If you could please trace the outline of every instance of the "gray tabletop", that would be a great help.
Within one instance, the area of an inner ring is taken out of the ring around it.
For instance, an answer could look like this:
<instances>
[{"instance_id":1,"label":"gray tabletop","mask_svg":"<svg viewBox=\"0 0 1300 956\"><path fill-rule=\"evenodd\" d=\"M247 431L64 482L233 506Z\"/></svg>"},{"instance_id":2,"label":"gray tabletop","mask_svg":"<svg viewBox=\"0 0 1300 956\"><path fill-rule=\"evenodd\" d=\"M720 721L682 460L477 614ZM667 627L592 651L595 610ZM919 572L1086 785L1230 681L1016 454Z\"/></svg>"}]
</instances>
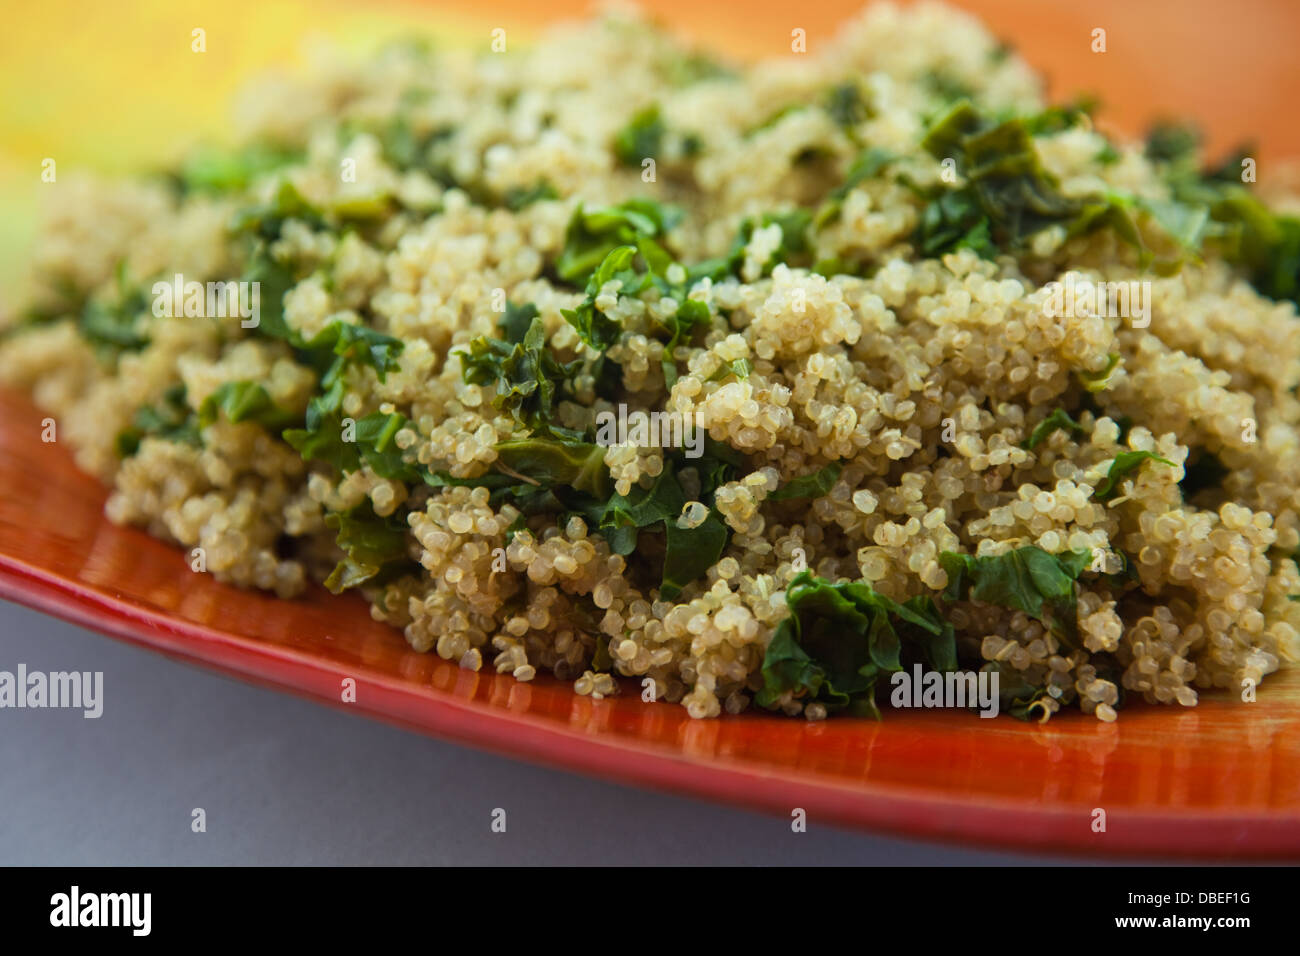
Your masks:
<instances>
[{"instance_id":1,"label":"gray tabletop","mask_svg":"<svg viewBox=\"0 0 1300 956\"><path fill-rule=\"evenodd\" d=\"M979 864L1064 862L861 834L810 821L807 833L791 833L790 821L694 800L609 784L448 744L187 666L12 604L0 602L0 671L103 671L103 716L89 720L76 710L0 708L0 864L71 865L304 864ZM506 832L491 831L496 808L506 809ZM194 809L204 810L206 831L192 831Z\"/></svg>"}]
</instances>

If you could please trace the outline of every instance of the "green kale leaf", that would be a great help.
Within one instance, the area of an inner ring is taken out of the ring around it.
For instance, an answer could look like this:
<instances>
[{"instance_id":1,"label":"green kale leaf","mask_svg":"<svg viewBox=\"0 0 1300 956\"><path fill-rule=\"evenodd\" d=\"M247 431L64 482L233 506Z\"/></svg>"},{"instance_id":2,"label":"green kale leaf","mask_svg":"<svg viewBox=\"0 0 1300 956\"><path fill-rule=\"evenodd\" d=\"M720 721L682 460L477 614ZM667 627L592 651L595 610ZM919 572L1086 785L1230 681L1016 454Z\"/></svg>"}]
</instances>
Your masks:
<instances>
[{"instance_id":1,"label":"green kale leaf","mask_svg":"<svg viewBox=\"0 0 1300 956\"><path fill-rule=\"evenodd\" d=\"M670 390L677 379L678 373L674 352L679 344L689 342L698 328L707 327L712 317L708 304L702 300L685 298L674 313L666 322L666 329L670 336L669 340L664 346L662 356L662 365L666 385ZM741 359L731 363L729 369L743 378L748 376L748 360ZM742 367L741 362L745 366L743 374L738 370Z\"/></svg>"},{"instance_id":2,"label":"green kale leaf","mask_svg":"<svg viewBox=\"0 0 1300 956\"><path fill-rule=\"evenodd\" d=\"M324 518L328 526L338 530L337 543L345 555L325 581L326 588L336 594L363 584L380 585L409 574L418 573L421 568L410 556L408 529L405 521L398 515L378 517L368 503L345 512L331 513Z\"/></svg>"},{"instance_id":3,"label":"green kale leaf","mask_svg":"<svg viewBox=\"0 0 1300 956\"><path fill-rule=\"evenodd\" d=\"M667 547L659 595L662 600L674 600L688 584L704 575L719 559L730 537L729 529L715 509L711 507L703 523L693 528L680 528L675 519L665 521Z\"/></svg>"},{"instance_id":4,"label":"green kale leaf","mask_svg":"<svg viewBox=\"0 0 1300 956\"><path fill-rule=\"evenodd\" d=\"M1110 377L1119 365L1122 357L1117 353L1110 353L1106 364L1100 371L1094 372L1079 371L1075 374L1088 393L1096 393L1106 390L1109 386Z\"/></svg>"},{"instance_id":5,"label":"green kale leaf","mask_svg":"<svg viewBox=\"0 0 1300 956\"><path fill-rule=\"evenodd\" d=\"M175 177L184 193L221 193L241 191L253 183L258 177L302 161L306 154L301 148L269 142L255 141L234 149L224 149L212 146L200 147L187 156Z\"/></svg>"},{"instance_id":6,"label":"green kale leaf","mask_svg":"<svg viewBox=\"0 0 1300 956\"><path fill-rule=\"evenodd\" d=\"M640 167L645 158L658 158L662 149L666 128L661 117L658 105L651 105L638 112L617 134L614 141L614 154L624 166Z\"/></svg>"},{"instance_id":7,"label":"green kale leaf","mask_svg":"<svg viewBox=\"0 0 1300 956\"><path fill-rule=\"evenodd\" d=\"M604 463L605 447L577 441L532 437L524 439L501 442L496 445L498 469L532 484L542 486L562 486L587 494L603 502L611 494L609 470Z\"/></svg>"},{"instance_id":8,"label":"green kale leaf","mask_svg":"<svg viewBox=\"0 0 1300 956\"><path fill-rule=\"evenodd\" d=\"M556 274L561 280L574 285L589 284L589 280L610 253L620 246L636 246L639 239L660 239L681 221L681 212L674 207L643 198L635 198L614 206L587 210L580 206L575 210L567 228L564 247L555 265Z\"/></svg>"},{"instance_id":9,"label":"green kale leaf","mask_svg":"<svg viewBox=\"0 0 1300 956\"><path fill-rule=\"evenodd\" d=\"M843 182L828 194L827 198L819 206L810 223L811 227L815 232L834 222L840 215L845 197L855 188L865 182L877 178L884 169L897 158L894 154L882 148L873 146L862 151L850 167Z\"/></svg>"},{"instance_id":10,"label":"green kale leaf","mask_svg":"<svg viewBox=\"0 0 1300 956\"><path fill-rule=\"evenodd\" d=\"M233 219L230 227L231 233L245 233L268 242L279 238L285 222L292 220L300 220L316 230L326 226L322 210L307 200L289 179L284 179L270 201L250 206L238 212Z\"/></svg>"},{"instance_id":11,"label":"green kale leaf","mask_svg":"<svg viewBox=\"0 0 1300 956\"><path fill-rule=\"evenodd\" d=\"M258 424L276 433L299 420L298 416L277 406L261 384L248 381L232 381L221 384L200 403L197 415L198 429L207 428L223 415L232 424L248 421Z\"/></svg>"},{"instance_id":12,"label":"green kale leaf","mask_svg":"<svg viewBox=\"0 0 1300 956\"><path fill-rule=\"evenodd\" d=\"M1119 483L1126 477L1140 467L1143 461L1152 460L1172 467L1175 463L1148 451L1140 450L1131 450L1119 453L1113 461L1105 477L1092 496L1095 500L1106 501L1115 496L1119 490Z\"/></svg>"},{"instance_id":13,"label":"green kale leaf","mask_svg":"<svg viewBox=\"0 0 1300 956\"><path fill-rule=\"evenodd\" d=\"M842 471L842 463L833 462L810 474L793 479L770 494L766 500L773 501L818 498L827 494L839 478Z\"/></svg>"},{"instance_id":14,"label":"green kale leaf","mask_svg":"<svg viewBox=\"0 0 1300 956\"><path fill-rule=\"evenodd\" d=\"M119 456L125 458L135 454L144 438L155 437L174 442L196 446L202 445L195 413L187 405L185 384L179 383L170 387L164 392L158 405L142 407L135 412L131 425L121 431L116 437L116 449Z\"/></svg>"},{"instance_id":15,"label":"green kale leaf","mask_svg":"<svg viewBox=\"0 0 1300 956\"><path fill-rule=\"evenodd\" d=\"M991 120L980 115L968 100L960 100L930 128L921 145L937 159L952 159L965 184L931 194L915 237L922 254L933 258L959 248L970 248L988 259L999 252L1022 253L1032 235L1052 226L1063 226L1072 236L1114 221L1115 214L1108 199L1082 200L1065 197L1038 157L1026 119Z\"/></svg>"},{"instance_id":16,"label":"green kale leaf","mask_svg":"<svg viewBox=\"0 0 1300 956\"><path fill-rule=\"evenodd\" d=\"M832 87L825 96L823 106L835 124L849 131L870 117L872 112L861 86L855 81L850 80Z\"/></svg>"},{"instance_id":17,"label":"green kale leaf","mask_svg":"<svg viewBox=\"0 0 1300 956\"><path fill-rule=\"evenodd\" d=\"M1079 435L1087 433L1084 427L1072 419L1069 414L1062 409L1056 409L1034 428L1029 438L1020 444L1022 448L1030 450L1034 449L1056 431L1060 430Z\"/></svg>"},{"instance_id":18,"label":"green kale leaf","mask_svg":"<svg viewBox=\"0 0 1300 956\"><path fill-rule=\"evenodd\" d=\"M543 180L531 187L512 187L505 192L503 199L504 204L507 209L517 212L538 201L560 199L557 189L548 182Z\"/></svg>"},{"instance_id":19,"label":"green kale leaf","mask_svg":"<svg viewBox=\"0 0 1300 956\"><path fill-rule=\"evenodd\" d=\"M519 423L533 432L545 432L552 428L557 401L565 384L571 381L581 362L559 363L547 345L544 325L535 308L530 305L511 314L508 306L505 333L509 336L518 332L514 326L523 314L531 310L532 318L521 340L517 342L481 336L473 340L462 357L464 382L493 386L497 392L492 404L497 408L508 410Z\"/></svg>"},{"instance_id":20,"label":"green kale leaf","mask_svg":"<svg viewBox=\"0 0 1300 956\"><path fill-rule=\"evenodd\" d=\"M298 349L300 359L322 373L321 385L327 389L339 379L350 365L368 366L374 369L380 381L386 381L386 373L399 369L399 358L404 346L401 340L357 323L335 320L327 325L312 339L304 340L296 333L291 333L288 340Z\"/></svg>"},{"instance_id":21,"label":"green kale leaf","mask_svg":"<svg viewBox=\"0 0 1300 956\"><path fill-rule=\"evenodd\" d=\"M1071 649L1077 649L1076 580L1092 561L1091 551L1079 550L1052 554L1035 546L1027 546L998 555L984 556L945 552L940 555L940 564L950 579L943 596L949 601L968 599L1022 611L1037 619L1047 626Z\"/></svg>"},{"instance_id":22,"label":"green kale leaf","mask_svg":"<svg viewBox=\"0 0 1300 956\"><path fill-rule=\"evenodd\" d=\"M635 295L649 286L649 273L639 276L631 266L638 251L634 244L612 248L591 275L586 285L585 298L576 308L561 310L563 317L575 330L584 344L599 352L603 352L618 341L623 327L615 320L607 316L596 304L596 300L605 284L615 279L621 282L620 294Z\"/></svg>"},{"instance_id":23,"label":"green kale leaf","mask_svg":"<svg viewBox=\"0 0 1300 956\"><path fill-rule=\"evenodd\" d=\"M1202 139L1200 132L1195 126L1181 122L1161 121L1152 125L1147 132L1144 150L1145 156L1153 162L1174 162L1193 161Z\"/></svg>"},{"instance_id":24,"label":"green kale leaf","mask_svg":"<svg viewBox=\"0 0 1300 956\"><path fill-rule=\"evenodd\" d=\"M789 692L808 702L821 701L830 712L844 711L859 716L881 716L874 697L879 677L902 669L913 661L934 670L954 670L957 664L954 628L943 619L931 599L923 597L900 604L876 592L867 582L832 583L804 571L792 581L785 592L789 614L778 626L766 651L762 668L764 685L755 698L760 707L778 709L782 697Z\"/></svg>"},{"instance_id":25,"label":"green kale leaf","mask_svg":"<svg viewBox=\"0 0 1300 956\"><path fill-rule=\"evenodd\" d=\"M78 328L81 336L93 345L101 355L114 358L123 351L137 351L147 346L151 340L141 327L140 317L151 310L143 287L133 284L128 280L125 260L118 264L115 275L116 291L114 300L86 299L78 318Z\"/></svg>"}]
</instances>

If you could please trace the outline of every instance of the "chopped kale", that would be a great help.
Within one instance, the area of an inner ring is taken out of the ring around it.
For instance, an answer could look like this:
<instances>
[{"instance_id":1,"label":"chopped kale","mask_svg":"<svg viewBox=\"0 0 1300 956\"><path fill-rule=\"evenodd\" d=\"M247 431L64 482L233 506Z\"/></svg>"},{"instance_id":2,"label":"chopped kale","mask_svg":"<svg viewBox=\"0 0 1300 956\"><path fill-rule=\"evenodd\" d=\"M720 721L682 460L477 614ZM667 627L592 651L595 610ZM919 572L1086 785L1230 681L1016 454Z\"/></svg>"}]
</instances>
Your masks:
<instances>
[{"instance_id":1,"label":"chopped kale","mask_svg":"<svg viewBox=\"0 0 1300 956\"><path fill-rule=\"evenodd\" d=\"M327 325L314 338L304 341L294 334L290 339L304 354L300 356L312 367L322 370L322 385L327 388L351 365L369 366L374 369L381 382L386 380L386 373L399 369L399 358L404 346L401 340L360 324L336 320Z\"/></svg>"},{"instance_id":2,"label":"chopped kale","mask_svg":"<svg viewBox=\"0 0 1300 956\"><path fill-rule=\"evenodd\" d=\"M412 424L407 418L399 413L374 412L357 420L355 427L355 439L363 462L378 476L392 480L398 480L411 484L422 480L424 468L408 460L396 443L396 433Z\"/></svg>"},{"instance_id":3,"label":"chopped kale","mask_svg":"<svg viewBox=\"0 0 1300 956\"><path fill-rule=\"evenodd\" d=\"M940 555L940 564L950 580L943 596L949 601L967 599L1023 611L1046 625L1071 649L1077 649L1076 581L1080 573L1087 569L1092 559L1091 551L1081 550L1052 554L1035 546L1027 546L998 555L984 556L945 552Z\"/></svg>"},{"instance_id":4,"label":"chopped kale","mask_svg":"<svg viewBox=\"0 0 1300 956\"><path fill-rule=\"evenodd\" d=\"M1094 160L1104 166L1114 165L1122 158L1122 154L1111 142L1107 141L1098 152Z\"/></svg>"},{"instance_id":5,"label":"chopped kale","mask_svg":"<svg viewBox=\"0 0 1300 956\"><path fill-rule=\"evenodd\" d=\"M605 448L592 443L545 437L531 437L496 444L498 469L536 486L547 487L561 486L585 493L602 502L610 496L611 482L608 469L604 462Z\"/></svg>"},{"instance_id":6,"label":"chopped kale","mask_svg":"<svg viewBox=\"0 0 1300 956\"><path fill-rule=\"evenodd\" d=\"M158 405L142 407L135 412L131 425L121 431L116 438L116 449L119 456L124 458L135 454L146 437L155 437L174 442L198 446L201 442L196 416L186 400L186 390L183 383L178 383L165 390Z\"/></svg>"},{"instance_id":7,"label":"chopped kale","mask_svg":"<svg viewBox=\"0 0 1300 956\"><path fill-rule=\"evenodd\" d=\"M945 104L971 99L975 98L975 90L966 82L958 78L949 71L942 69L937 69L923 76L924 83L933 97Z\"/></svg>"},{"instance_id":8,"label":"chopped kale","mask_svg":"<svg viewBox=\"0 0 1300 956\"><path fill-rule=\"evenodd\" d=\"M680 528L675 520L666 521L666 552L659 594L661 600L674 600L686 586L706 573L719 559L730 537L729 529L716 510L711 508L701 524L693 528Z\"/></svg>"},{"instance_id":9,"label":"chopped kale","mask_svg":"<svg viewBox=\"0 0 1300 956\"><path fill-rule=\"evenodd\" d=\"M662 356L662 366L667 387L671 389L677 378L677 369L674 353L675 348L680 344L689 342L696 330L707 326L711 320L711 313L707 303L697 299L682 299L678 308L666 322L666 328L670 336L669 341L664 346ZM742 378L748 376L746 371Z\"/></svg>"},{"instance_id":10,"label":"chopped kale","mask_svg":"<svg viewBox=\"0 0 1300 956\"><path fill-rule=\"evenodd\" d=\"M198 409L197 420L199 429L207 428L223 415L230 423L253 422L274 432L278 432L298 420L298 416L277 406L261 384L247 381L233 381L221 384L201 402Z\"/></svg>"},{"instance_id":11,"label":"chopped kale","mask_svg":"<svg viewBox=\"0 0 1300 956\"><path fill-rule=\"evenodd\" d=\"M1106 364L1100 371L1094 372L1079 371L1075 374L1088 393L1098 393L1108 388L1111 376L1122 360L1118 353L1110 353Z\"/></svg>"},{"instance_id":12,"label":"chopped kale","mask_svg":"<svg viewBox=\"0 0 1300 956\"><path fill-rule=\"evenodd\" d=\"M260 241L255 243L240 279L258 290L259 320L255 333L260 336L290 342L292 333L284 317L284 295L298 283L293 268L272 256L268 243Z\"/></svg>"},{"instance_id":13,"label":"chopped kale","mask_svg":"<svg viewBox=\"0 0 1300 956\"><path fill-rule=\"evenodd\" d=\"M808 235L814 217L808 209L796 208L790 210L764 213L756 219L752 217L744 219L726 257L698 263L688 271L692 281L705 277L718 280L727 276L739 276L745 257L745 249L751 240L756 229L779 225L783 239L764 264L762 274L769 276L777 264L793 265L807 259L812 247Z\"/></svg>"},{"instance_id":14,"label":"chopped kale","mask_svg":"<svg viewBox=\"0 0 1300 956\"><path fill-rule=\"evenodd\" d=\"M1202 171L1195 166L1199 134L1190 127L1156 127L1147 141L1147 154L1157 163L1169 187L1171 199L1159 204L1145 203L1160 226L1191 254L1198 254L1204 246L1213 246L1230 262L1241 267L1259 293L1275 300L1300 303L1300 217L1273 213L1251 193L1243 179L1244 151L1235 152L1218 166Z\"/></svg>"},{"instance_id":15,"label":"chopped kale","mask_svg":"<svg viewBox=\"0 0 1300 956\"><path fill-rule=\"evenodd\" d=\"M927 257L936 257L962 249L970 249L983 258L993 258L1000 252L992 236L992 220L983 209L974 193L966 190L943 191L932 198L924 208L916 235L920 252Z\"/></svg>"},{"instance_id":16,"label":"chopped kale","mask_svg":"<svg viewBox=\"0 0 1300 956\"><path fill-rule=\"evenodd\" d=\"M605 448L576 441L531 440L498 444L499 468L526 483L498 487L492 494L501 500L510 500L527 512L545 511L577 514L604 537L616 554L631 555L637 551L641 531L663 531L665 548L659 596L670 601L717 562L731 534L711 502L716 486L731 478L737 458L723 447L709 442L701 459L686 459L679 453L668 453L663 470L649 489L635 485L627 495L611 493L609 472L603 462ZM680 471L693 467L701 483L699 498L709 509L703 523L694 528L678 528L677 521L688 498L680 483Z\"/></svg>"},{"instance_id":17,"label":"chopped kale","mask_svg":"<svg viewBox=\"0 0 1300 956\"><path fill-rule=\"evenodd\" d=\"M1144 461L1152 460L1172 467L1175 463L1148 451L1140 450L1131 450L1119 453L1113 461L1104 479L1093 493L1093 498L1100 501L1106 501L1114 497L1118 492L1120 482L1131 473L1138 469Z\"/></svg>"},{"instance_id":18,"label":"chopped kale","mask_svg":"<svg viewBox=\"0 0 1300 956\"><path fill-rule=\"evenodd\" d=\"M410 541L406 522L399 515L377 516L368 503L346 511L328 514L325 519L327 526L338 530L337 543L345 555L325 581L326 587L335 594L365 584L373 586L383 584L408 574L419 573L420 567L410 556Z\"/></svg>"},{"instance_id":19,"label":"chopped kale","mask_svg":"<svg viewBox=\"0 0 1300 956\"><path fill-rule=\"evenodd\" d=\"M559 193L550 183L543 180L531 187L513 187L507 190L504 196L504 204L509 210L517 212L538 201L559 199Z\"/></svg>"},{"instance_id":20,"label":"chopped kale","mask_svg":"<svg viewBox=\"0 0 1300 956\"><path fill-rule=\"evenodd\" d=\"M638 248L633 245L613 247L587 281L584 300L576 308L562 310L562 315L578 334L585 345L599 352L604 352L617 341L622 331L621 325L602 311L595 302L605 284L619 278L621 284L620 294L636 294L647 286L647 276L638 276L631 266Z\"/></svg>"},{"instance_id":21,"label":"chopped kale","mask_svg":"<svg viewBox=\"0 0 1300 956\"><path fill-rule=\"evenodd\" d=\"M627 495L615 494L604 505L599 517L599 526L615 553L626 555L635 552L638 530L675 521L686 503L686 497L680 485L673 463L670 459L649 490L636 485Z\"/></svg>"},{"instance_id":22,"label":"chopped kale","mask_svg":"<svg viewBox=\"0 0 1300 956\"><path fill-rule=\"evenodd\" d=\"M1024 118L1025 129L1033 136L1044 136L1056 134L1076 127L1088 121L1095 111L1097 105L1095 100L1089 97L1082 97L1071 102L1049 107L1038 113Z\"/></svg>"},{"instance_id":23,"label":"chopped kale","mask_svg":"<svg viewBox=\"0 0 1300 956\"><path fill-rule=\"evenodd\" d=\"M515 344L522 343L532 324L534 318L538 317L540 313L535 305L529 302L519 306L507 300L504 314L499 323L503 339L508 343Z\"/></svg>"},{"instance_id":24,"label":"chopped kale","mask_svg":"<svg viewBox=\"0 0 1300 956\"><path fill-rule=\"evenodd\" d=\"M649 158L657 159L662 151L666 128L657 105L651 105L637 113L617 134L614 141L614 152L619 161L625 166L640 167L644 159Z\"/></svg>"},{"instance_id":25,"label":"chopped kale","mask_svg":"<svg viewBox=\"0 0 1300 956\"><path fill-rule=\"evenodd\" d=\"M399 112L387 123L376 131L385 160L399 170L425 169L433 173L434 169L429 160L429 151L434 144L447 138L454 132L451 128L443 126L417 131L413 128L409 114L405 112ZM444 181L443 185L455 185Z\"/></svg>"},{"instance_id":26,"label":"chopped kale","mask_svg":"<svg viewBox=\"0 0 1300 956\"><path fill-rule=\"evenodd\" d=\"M1201 136L1196 127L1184 123L1163 121L1152 125L1147 134L1144 151L1146 157L1154 162L1172 162L1188 160L1194 157L1201 144Z\"/></svg>"},{"instance_id":27,"label":"chopped kale","mask_svg":"<svg viewBox=\"0 0 1300 956\"><path fill-rule=\"evenodd\" d=\"M1019 720L1027 721L1035 717L1035 711L1042 712L1044 706L1041 702L1049 694L1046 686L1033 683L1027 679L1024 672L1004 661L995 661L984 664L981 670L998 676L999 710Z\"/></svg>"},{"instance_id":28,"label":"chopped kale","mask_svg":"<svg viewBox=\"0 0 1300 956\"><path fill-rule=\"evenodd\" d=\"M1040 161L1024 119L993 122L979 115L968 100L961 100L931 127L921 145L937 159L953 159L965 183L957 188L941 190L924 210L917 237L922 253L933 257L957 248L971 248L986 258L997 251L1017 252L1023 250L1031 236L1048 227L1060 225L1072 233L1087 228L1100 212L1082 201L1065 197Z\"/></svg>"},{"instance_id":29,"label":"chopped kale","mask_svg":"<svg viewBox=\"0 0 1300 956\"><path fill-rule=\"evenodd\" d=\"M331 392L309 403L304 429L285 429L282 437L307 460L323 461L340 474L353 472L365 465L380 477L414 483L425 477L422 468L406 460L395 441L396 433L411 423L399 413L374 412L354 421L342 415L335 400L335 393L341 393L341 386L336 386Z\"/></svg>"},{"instance_id":30,"label":"chopped kale","mask_svg":"<svg viewBox=\"0 0 1300 956\"><path fill-rule=\"evenodd\" d=\"M854 81L847 81L833 87L825 96L824 107L830 116L839 126L850 129L871 117L871 109L860 85Z\"/></svg>"},{"instance_id":31,"label":"chopped kale","mask_svg":"<svg viewBox=\"0 0 1300 956\"><path fill-rule=\"evenodd\" d=\"M224 149L210 146L197 149L189 154L175 176L185 193L217 193L236 192L246 188L261 176L300 162L305 158L305 151L298 147L269 142L255 141L234 149Z\"/></svg>"},{"instance_id":32,"label":"chopped kale","mask_svg":"<svg viewBox=\"0 0 1300 956\"><path fill-rule=\"evenodd\" d=\"M609 254L621 246L637 244L638 240L661 238L679 222L682 214L676 207L661 204L649 199L632 199L615 206L587 210L580 206L576 209L567 229L564 247L555 265L556 273L560 279L571 284L585 285Z\"/></svg>"},{"instance_id":33,"label":"chopped kale","mask_svg":"<svg viewBox=\"0 0 1300 956\"><path fill-rule=\"evenodd\" d=\"M771 129L791 114L805 110L809 108L808 104L798 103L793 103L777 109L756 125L745 131L745 137L749 138L761 132Z\"/></svg>"},{"instance_id":34,"label":"chopped kale","mask_svg":"<svg viewBox=\"0 0 1300 956\"><path fill-rule=\"evenodd\" d=\"M342 397L342 383L340 382L325 395L312 399L308 406L304 429L287 429L281 434L285 441L298 451L305 461L324 461L340 474L352 472L360 468L360 454L353 441L345 439L345 424L339 408Z\"/></svg>"},{"instance_id":35,"label":"chopped kale","mask_svg":"<svg viewBox=\"0 0 1300 956\"><path fill-rule=\"evenodd\" d=\"M96 298L86 300L78 318L78 327L81 334L103 356L114 358L123 351L138 351L149 344L150 338L143 330L140 317L149 312L149 302L143 288L130 282L127 276L125 261L119 263L115 274L116 290L114 299L110 301Z\"/></svg>"},{"instance_id":36,"label":"chopped kale","mask_svg":"<svg viewBox=\"0 0 1300 956\"><path fill-rule=\"evenodd\" d=\"M279 239L285 221L300 220L315 229L324 228L325 222L322 210L304 198L290 180L284 179L270 202L250 206L238 212L232 221L230 229L234 233L245 233L268 241Z\"/></svg>"},{"instance_id":37,"label":"chopped kale","mask_svg":"<svg viewBox=\"0 0 1300 956\"><path fill-rule=\"evenodd\" d=\"M533 306L527 306L511 314L508 306L507 323L517 323L521 314L531 311L531 321L520 342L515 342L483 336L474 339L462 355L463 379L468 383L493 386L496 391L493 407L508 410L521 425L534 432L545 432L551 428L561 390L573 377L581 362L560 363L547 345L544 324ZM516 330L507 329L507 335Z\"/></svg>"},{"instance_id":38,"label":"chopped kale","mask_svg":"<svg viewBox=\"0 0 1300 956\"><path fill-rule=\"evenodd\" d=\"M738 380L745 381L754 368L751 360L743 358L724 363L706 380L710 382L717 382L734 375Z\"/></svg>"},{"instance_id":39,"label":"chopped kale","mask_svg":"<svg viewBox=\"0 0 1300 956\"><path fill-rule=\"evenodd\" d=\"M827 494L838 480L843 466L838 462L833 462L812 473L793 479L769 494L767 500L772 501L819 498Z\"/></svg>"},{"instance_id":40,"label":"chopped kale","mask_svg":"<svg viewBox=\"0 0 1300 956\"><path fill-rule=\"evenodd\" d=\"M664 67L668 79L671 84L678 87L687 86L710 80L725 79L735 79L738 75L735 70L700 51L691 51L684 54L671 56Z\"/></svg>"},{"instance_id":41,"label":"chopped kale","mask_svg":"<svg viewBox=\"0 0 1300 956\"><path fill-rule=\"evenodd\" d=\"M869 147L861 152L850 167L843 182L831 192L818 208L810 223L812 229L819 230L839 218L844 198L855 188L862 183L878 177L884 168L898 158L891 153L879 147Z\"/></svg>"},{"instance_id":42,"label":"chopped kale","mask_svg":"<svg viewBox=\"0 0 1300 956\"><path fill-rule=\"evenodd\" d=\"M1034 449L1056 431L1061 430L1078 435L1086 433L1084 427L1072 419L1068 413L1061 409L1056 409L1045 419L1034 428L1029 438L1021 443L1021 447L1030 450Z\"/></svg>"},{"instance_id":43,"label":"chopped kale","mask_svg":"<svg viewBox=\"0 0 1300 956\"><path fill-rule=\"evenodd\" d=\"M303 428L285 430L282 437L307 460L325 461L342 474L357 470L364 460L385 477L413 480L417 477L409 468L399 467L401 457L394 448L377 449L366 439L384 437L394 418L405 420L401 417L377 412L349 425L342 413L345 371L353 364L370 365L383 382L387 372L397 369L403 342L367 327L336 320L305 344L295 334L290 338L299 342L300 354L311 366L321 370L320 392L309 401ZM400 425L391 429L394 434Z\"/></svg>"},{"instance_id":44,"label":"chopped kale","mask_svg":"<svg viewBox=\"0 0 1300 956\"><path fill-rule=\"evenodd\" d=\"M762 670L764 685L754 700L761 706L776 710L787 693L806 702L819 701L829 710L879 718L875 695L878 679L915 661L937 671L955 670L958 663L953 628L941 617L932 600L925 596L900 604L874 591L867 582L832 583L803 571L787 587L788 616L780 622L766 650Z\"/></svg>"}]
</instances>

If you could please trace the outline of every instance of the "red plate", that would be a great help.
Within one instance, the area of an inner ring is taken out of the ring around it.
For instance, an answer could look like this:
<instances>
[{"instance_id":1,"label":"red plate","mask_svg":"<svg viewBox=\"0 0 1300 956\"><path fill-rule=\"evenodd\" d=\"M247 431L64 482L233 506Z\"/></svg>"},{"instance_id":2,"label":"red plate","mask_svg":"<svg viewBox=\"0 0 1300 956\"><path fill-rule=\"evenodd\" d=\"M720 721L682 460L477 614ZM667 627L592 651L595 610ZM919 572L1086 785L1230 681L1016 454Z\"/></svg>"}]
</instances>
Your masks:
<instances>
[{"instance_id":1,"label":"red plate","mask_svg":"<svg viewBox=\"0 0 1300 956\"><path fill-rule=\"evenodd\" d=\"M1065 714L1045 726L942 712L890 713L882 723L840 718L816 724L757 713L693 722L678 705L642 703L637 695L596 701L573 694L569 685L541 677L530 683L468 670L409 649L400 633L371 620L363 601L318 591L291 602L228 587L190 570L183 554L137 530L116 527L101 516L105 493L96 481L76 470L64 445L41 442L41 414L22 396L0 393L0 596L184 660L442 737L551 765L788 815L803 807L812 821L854 825L894 833L1047 851L1230 858L1300 857L1300 673L1269 677L1253 705L1207 697L1196 709L1135 707L1111 725L1077 714ZM342 703L342 680L356 679L356 703ZM1097 809L1106 811L1106 832L1093 832Z\"/></svg>"}]
</instances>

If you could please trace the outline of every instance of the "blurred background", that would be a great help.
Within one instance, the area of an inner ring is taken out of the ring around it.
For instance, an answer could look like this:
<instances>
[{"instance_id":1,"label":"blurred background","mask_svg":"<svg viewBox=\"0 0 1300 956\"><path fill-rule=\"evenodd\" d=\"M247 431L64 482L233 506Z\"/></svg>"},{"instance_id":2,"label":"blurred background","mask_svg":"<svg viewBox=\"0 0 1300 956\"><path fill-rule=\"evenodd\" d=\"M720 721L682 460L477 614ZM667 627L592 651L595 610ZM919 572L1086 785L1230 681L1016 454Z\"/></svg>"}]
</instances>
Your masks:
<instances>
[{"instance_id":1,"label":"blurred background","mask_svg":"<svg viewBox=\"0 0 1300 956\"><path fill-rule=\"evenodd\" d=\"M52 156L60 166L119 171L166 164L196 140L228 140L232 97L251 77L271 69L300 70L321 41L358 55L398 36L427 35L438 45L473 44L487 51L491 29L504 26L511 44L532 43L549 22L583 15L594 9L590 0L366 0L126 0L112 4L87 0L45 0L7 7L0 37L0 205L5 211L0 239L0 291L10 297L35 225L41 159ZM1300 3L1286 0L952 0L953 5L973 11L1048 77L1054 99L1085 91L1100 96L1102 124L1137 136L1152 118L1186 114L1204 127L1212 153L1254 139L1260 163L1300 155L1300 127L1288 121L1300 89L1300 59L1293 50L1300 31ZM805 28L811 52L866 0L819 0L799 5L780 0L644 0L639 4L684 37L742 59L789 55L790 29ZM1107 30L1107 53L1092 54L1089 35L1097 26ZM207 53L191 52L191 30L205 29Z\"/></svg>"}]
</instances>

